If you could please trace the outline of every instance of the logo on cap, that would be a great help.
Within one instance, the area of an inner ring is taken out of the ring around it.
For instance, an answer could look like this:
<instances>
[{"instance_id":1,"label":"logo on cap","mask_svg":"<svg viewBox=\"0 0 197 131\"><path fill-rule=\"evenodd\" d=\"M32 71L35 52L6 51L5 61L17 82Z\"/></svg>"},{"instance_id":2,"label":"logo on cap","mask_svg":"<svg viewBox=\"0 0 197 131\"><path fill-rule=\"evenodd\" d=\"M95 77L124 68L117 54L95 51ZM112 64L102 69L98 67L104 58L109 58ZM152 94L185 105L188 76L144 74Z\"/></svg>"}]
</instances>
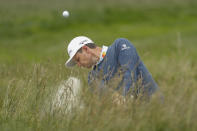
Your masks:
<instances>
[{"instance_id":1,"label":"logo on cap","mask_svg":"<svg viewBox=\"0 0 197 131\"><path fill-rule=\"evenodd\" d=\"M84 40L79 43L80 45L83 44L85 44L83 43L88 41L89 40Z\"/></svg>"}]
</instances>

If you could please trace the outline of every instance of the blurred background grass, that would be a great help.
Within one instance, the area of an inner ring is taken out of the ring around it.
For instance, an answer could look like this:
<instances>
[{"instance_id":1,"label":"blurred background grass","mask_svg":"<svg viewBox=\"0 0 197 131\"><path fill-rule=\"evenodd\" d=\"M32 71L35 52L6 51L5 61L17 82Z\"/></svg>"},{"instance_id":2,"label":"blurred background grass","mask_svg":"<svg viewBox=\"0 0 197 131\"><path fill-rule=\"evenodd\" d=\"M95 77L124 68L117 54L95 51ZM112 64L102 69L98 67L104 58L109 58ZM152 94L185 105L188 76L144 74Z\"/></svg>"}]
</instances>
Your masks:
<instances>
[{"instance_id":1,"label":"blurred background grass","mask_svg":"<svg viewBox=\"0 0 197 131\"><path fill-rule=\"evenodd\" d=\"M22 0L1 0L0 3L0 101L0 130L79 130L166 130L196 130L197 128L195 124L197 116L197 93L196 89L197 81L197 61L196 63L197 51L196 39L197 31L197 2L194 0L123 0L87 0L82 1L76 0L36 0L32 1ZM87 70L78 68L68 69L63 66L68 57L66 49L69 41L74 37L79 35L84 35L93 39L99 46L112 44L115 39L121 37L129 39L136 47L142 59L159 85L165 97L165 103L161 105L154 98L151 104L141 104L129 102L125 106L117 107L108 101L99 101L87 91ZM59 82L66 79L71 76L75 76L81 79L84 84L85 89L83 97L87 103L85 109L80 112L75 111L71 117L66 114L57 112L52 115L48 112L50 106L50 102ZM70 11L70 17L66 19L61 16L64 9Z\"/></svg>"}]
</instances>

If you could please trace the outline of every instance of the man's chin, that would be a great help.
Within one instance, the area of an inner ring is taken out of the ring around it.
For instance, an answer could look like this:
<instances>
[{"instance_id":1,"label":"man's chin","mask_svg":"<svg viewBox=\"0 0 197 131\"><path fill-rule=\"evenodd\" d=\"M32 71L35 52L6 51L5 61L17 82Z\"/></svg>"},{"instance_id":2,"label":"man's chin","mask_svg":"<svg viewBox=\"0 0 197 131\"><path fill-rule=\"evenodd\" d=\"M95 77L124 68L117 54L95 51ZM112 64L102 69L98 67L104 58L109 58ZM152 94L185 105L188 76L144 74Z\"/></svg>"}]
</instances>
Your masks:
<instances>
[{"instance_id":1,"label":"man's chin","mask_svg":"<svg viewBox=\"0 0 197 131\"><path fill-rule=\"evenodd\" d=\"M82 67L87 68L89 69L93 67L95 65L87 65Z\"/></svg>"},{"instance_id":2,"label":"man's chin","mask_svg":"<svg viewBox=\"0 0 197 131\"><path fill-rule=\"evenodd\" d=\"M88 67L85 67L89 69L93 67L91 66L87 66Z\"/></svg>"},{"instance_id":3,"label":"man's chin","mask_svg":"<svg viewBox=\"0 0 197 131\"><path fill-rule=\"evenodd\" d=\"M85 67L89 69L92 68L93 66L94 65L89 65Z\"/></svg>"},{"instance_id":4,"label":"man's chin","mask_svg":"<svg viewBox=\"0 0 197 131\"><path fill-rule=\"evenodd\" d=\"M80 66L83 68L88 68L88 69L92 67L88 66Z\"/></svg>"}]
</instances>

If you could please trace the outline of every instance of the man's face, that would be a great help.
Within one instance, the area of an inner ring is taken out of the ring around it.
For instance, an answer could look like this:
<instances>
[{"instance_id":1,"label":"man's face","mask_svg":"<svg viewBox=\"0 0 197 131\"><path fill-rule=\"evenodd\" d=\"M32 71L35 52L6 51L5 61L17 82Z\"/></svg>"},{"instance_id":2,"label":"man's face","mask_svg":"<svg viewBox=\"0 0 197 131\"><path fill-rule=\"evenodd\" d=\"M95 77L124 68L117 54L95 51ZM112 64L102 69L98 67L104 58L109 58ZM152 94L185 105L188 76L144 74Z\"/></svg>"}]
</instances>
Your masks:
<instances>
[{"instance_id":1,"label":"man's face","mask_svg":"<svg viewBox=\"0 0 197 131\"><path fill-rule=\"evenodd\" d=\"M93 57L91 53L84 49L82 49L82 52L77 52L74 57L73 59L77 64L80 68L81 66L87 68L91 68L95 63Z\"/></svg>"}]
</instances>

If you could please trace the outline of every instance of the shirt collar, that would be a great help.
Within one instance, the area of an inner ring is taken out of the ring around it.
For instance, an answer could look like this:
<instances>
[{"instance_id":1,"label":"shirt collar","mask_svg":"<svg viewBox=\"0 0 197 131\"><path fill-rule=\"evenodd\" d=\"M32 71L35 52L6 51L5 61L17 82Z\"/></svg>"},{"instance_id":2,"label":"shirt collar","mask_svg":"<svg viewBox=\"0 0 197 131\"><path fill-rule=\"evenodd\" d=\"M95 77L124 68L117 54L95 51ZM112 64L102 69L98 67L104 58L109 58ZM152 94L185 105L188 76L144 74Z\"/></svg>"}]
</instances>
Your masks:
<instances>
[{"instance_id":1,"label":"shirt collar","mask_svg":"<svg viewBox=\"0 0 197 131\"><path fill-rule=\"evenodd\" d=\"M98 65L104 58L107 52L108 48L108 47L103 45L102 48L102 50L100 54L100 58L96 65Z\"/></svg>"}]
</instances>

